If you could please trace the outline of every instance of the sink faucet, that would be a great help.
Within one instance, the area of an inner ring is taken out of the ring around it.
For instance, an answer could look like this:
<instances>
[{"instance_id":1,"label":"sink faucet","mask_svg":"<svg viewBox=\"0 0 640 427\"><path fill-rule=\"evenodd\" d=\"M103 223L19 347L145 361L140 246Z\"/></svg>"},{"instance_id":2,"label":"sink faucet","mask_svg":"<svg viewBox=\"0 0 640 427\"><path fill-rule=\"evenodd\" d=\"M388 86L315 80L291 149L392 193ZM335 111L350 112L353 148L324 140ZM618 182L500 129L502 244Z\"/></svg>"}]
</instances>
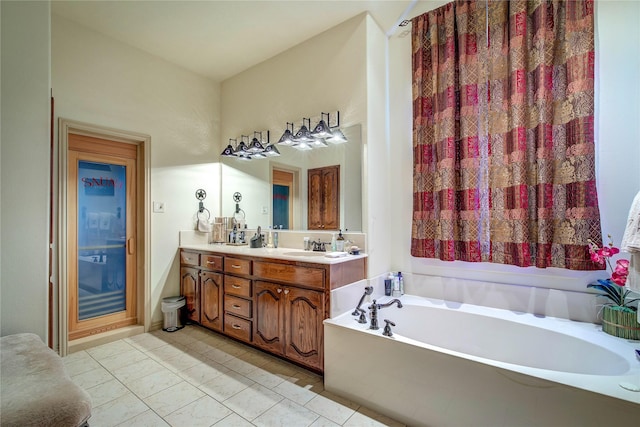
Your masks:
<instances>
[{"instance_id":1,"label":"sink faucet","mask_svg":"<svg viewBox=\"0 0 640 427\"><path fill-rule=\"evenodd\" d=\"M310 242L313 244L313 251L320 252L326 252L325 243L318 239L318 242L314 241Z\"/></svg>"},{"instance_id":2,"label":"sink faucet","mask_svg":"<svg viewBox=\"0 0 640 427\"><path fill-rule=\"evenodd\" d=\"M371 323L369 329L375 330L379 329L378 322L377 312L381 309L392 305L397 303L398 308L402 308L402 302L398 299L394 299L384 304L377 304L374 299L372 305L368 307L371 311L370 315L371 319Z\"/></svg>"}]
</instances>

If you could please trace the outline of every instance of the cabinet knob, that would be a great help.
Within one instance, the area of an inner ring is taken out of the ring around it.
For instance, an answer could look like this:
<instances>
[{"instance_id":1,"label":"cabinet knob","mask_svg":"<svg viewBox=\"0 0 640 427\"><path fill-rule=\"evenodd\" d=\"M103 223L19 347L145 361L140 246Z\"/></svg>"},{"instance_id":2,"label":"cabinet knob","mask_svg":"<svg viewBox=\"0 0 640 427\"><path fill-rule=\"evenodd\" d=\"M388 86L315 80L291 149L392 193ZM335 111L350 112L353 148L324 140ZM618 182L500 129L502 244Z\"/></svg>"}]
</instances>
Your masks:
<instances>
[{"instance_id":1,"label":"cabinet knob","mask_svg":"<svg viewBox=\"0 0 640 427\"><path fill-rule=\"evenodd\" d=\"M282 291L281 287L280 289L279 287L277 290L278 293L281 293Z\"/></svg>"},{"instance_id":2,"label":"cabinet knob","mask_svg":"<svg viewBox=\"0 0 640 427\"><path fill-rule=\"evenodd\" d=\"M289 289L285 289L284 292L286 294L287 294L291 291Z\"/></svg>"}]
</instances>

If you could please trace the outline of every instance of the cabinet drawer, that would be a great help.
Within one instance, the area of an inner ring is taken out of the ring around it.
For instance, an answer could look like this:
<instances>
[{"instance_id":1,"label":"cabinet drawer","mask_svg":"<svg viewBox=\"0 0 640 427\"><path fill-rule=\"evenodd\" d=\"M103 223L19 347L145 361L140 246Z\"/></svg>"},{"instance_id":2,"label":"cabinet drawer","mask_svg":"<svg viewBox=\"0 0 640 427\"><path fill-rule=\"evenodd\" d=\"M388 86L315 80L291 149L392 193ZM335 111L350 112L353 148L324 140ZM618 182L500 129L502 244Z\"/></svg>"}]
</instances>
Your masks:
<instances>
[{"instance_id":1,"label":"cabinet drawer","mask_svg":"<svg viewBox=\"0 0 640 427\"><path fill-rule=\"evenodd\" d=\"M182 265L188 265L199 266L200 262L200 253L181 251L180 253L180 261Z\"/></svg>"},{"instance_id":2,"label":"cabinet drawer","mask_svg":"<svg viewBox=\"0 0 640 427\"><path fill-rule=\"evenodd\" d=\"M252 322L229 314L225 314L224 319L224 332L229 335L236 338L249 342L251 341L252 326Z\"/></svg>"},{"instance_id":3,"label":"cabinet drawer","mask_svg":"<svg viewBox=\"0 0 640 427\"><path fill-rule=\"evenodd\" d=\"M203 254L201 255L200 266L203 268L210 270L218 271L222 271L223 267L223 257L218 255L213 255Z\"/></svg>"},{"instance_id":4,"label":"cabinet drawer","mask_svg":"<svg viewBox=\"0 0 640 427\"><path fill-rule=\"evenodd\" d=\"M318 268L304 267L285 264L255 261L254 264L254 275L260 277L260 279L266 279L298 285L321 289L324 289L325 283L325 270Z\"/></svg>"},{"instance_id":5,"label":"cabinet drawer","mask_svg":"<svg viewBox=\"0 0 640 427\"><path fill-rule=\"evenodd\" d=\"M232 276L225 275L224 282L224 287L225 293L229 293L238 296L250 298L252 296L251 287L251 281L247 279L240 278Z\"/></svg>"},{"instance_id":6,"label":"cabinet drawer","mask_svg":"<svg viewBox=\"0 0 640 427\"><path fill-rule=\"evenodd\" d=\"M242 275L251 275L251 261L249 260L240 259L228 257L225 257L224 262L224 271L227 273Z\"/></svg>"},{"instance_id":7,"label":"cabinet drawer","mask_svg":"<svg viewBox=\"0 0 640 427\"><path fill-rule=\"evenodd\" d=\"M251 301L233 296L229 295L225 295L224 299L224 303L225 311L236 315L248 318L252 317L251 305Z\"/></svg>"}]
</instances>

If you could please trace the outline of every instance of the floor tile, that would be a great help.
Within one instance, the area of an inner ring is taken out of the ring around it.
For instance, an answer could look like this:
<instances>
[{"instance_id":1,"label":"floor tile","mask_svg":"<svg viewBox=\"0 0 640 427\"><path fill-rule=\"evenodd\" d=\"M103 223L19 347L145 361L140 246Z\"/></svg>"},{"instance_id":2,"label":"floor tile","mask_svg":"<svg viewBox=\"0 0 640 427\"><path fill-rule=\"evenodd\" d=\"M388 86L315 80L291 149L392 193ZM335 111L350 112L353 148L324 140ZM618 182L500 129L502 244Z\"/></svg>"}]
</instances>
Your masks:
<instances>
[{"instance_id":1,"label":"floor tile","mask_svg":"<svg viewBox=\"0 0 640 427\"><path fill-rule=\"evenodd\" d=\"M125 382L125 385L134 393L139 397L143 399L157 393L183 381L182 379L174 373L166 369L154 373L134 380Z\"/></svg>"},{"instance_id":2,"label":"floor tile","mask_svg":"<svg viewBox=\"0 0 640 427\"><path fill-rule=\"evenodd\" d=\"M114 379L113 375L108 371L101 366L89 371L84 372L80 374L72 376L71 378L76 384L82 388L86 389L106 382Z\"/></svg>"},{"instance_id":3,"label":"floor tile","mask_svg":"<svg viewBox=\"0 0 640 427\"><path fill-rule=\"evenodd\" d=\"M205 393L194 386L184 381L179 383L165 389L142 400L150 407L150 408L163 417L205 396Z\"/></svg>"},{"instance_id":4,"label":"floor tile","mask_svg":"<svg viewBox=\"0 0 640 427\"><path fill-rule=\"evenodd\" d=\"M378 426L401 427L405 426L405 425L377 412L365 407L360 407L355 414L350 417L343 425L352 427L369 426Z\"/></svg>"},{"instance_id":5,"label":"floor tile","mask_svg":"<svg viewBox=\"0 0 640 427\"><path fill-rule=\"evenodd\" d=\"M318 414L298 404L287 399L285 399L272 407L251 422L259 427L288 427L292 426L301 427L306 427L311 425L315 420L319 418Z\"/></svg>"},{"instance_id":6,"label":"floor tile","mask_svg":"<svg viewBox=\"0 0 640 427\"><path fill-rule=\"evenodd\" d=\"M131 337L130 337L123 340L139 350L145 352L159 347L167 344L167 341L154 335L149 333L147 333Z\"/></svg>"},{"instance_id":7,"label":"floor tile","mask_svg":"<svg viewBox=\"0 0 640 427\"><path fill-rule=\"evenodd\" d=\"M78 358L68 361L63 358L63 361L65 361L65 368L69 376L73 376L90 371L97 368L101 366L98 362L86 353L85 352L86 357Z\"/></svg>"},{"instance_id":8,"label":"floor tile","mask_svg":"<svg viewBox=\"0 0 640 427\"><path fill-rule=\"evenodd\" d=\"M257 426L332 427L344 425L348 427L383 426L397 427L402 425L389 418L325 391L322 377L307 370L203 328L190 325L174 333L154 331L75 353L63 358L65 368L72 378L90 394L93 404L91 427L112 426L158 427L170 425L181 426L253 427Z\"/></svg>"},{"instance_id":9,"label":"floor tile","mask_svg":"<svg viewBox=\"0 0 640 427\"><path fill-rule=\"evenodd\" d=\"M282 400L282 396L270 390L259 384L255 384L236 394L222 403L226 406L247 420L252 420L260 415Z\"/></svg>"},{"instance_id":10,"label":"floor tile","mask_svg":"<svg viewBox=\"0 0 640 427\"><path fill-rule=\"evenodd\" d=\"M254 384L253 381L233 371L228 372L223 374L212 380L200 385L199 388L215 399L221 402L229 398Z\"/></svg>"},{"instance_id":11,"label":"floor tile","mask_svg":"<svg viewBox=\"0 0 640 427\"><path fill-rule=\"evenodd\" d=\"M327 418L336 423L341 425L349 419L355 412L359 405L324 391L322 394L315 397L305 404L305 407Z\"/></svg>"},{"instance_id":12,"label":"floor tile","mask_svg":"<svg viewBox=\"0 0 640 427\"><path fill-rule=\"evenodd\" d=\"M124 383L127 383L142 377L167 369L157 361L149 358L147 358L124 367L113 370L114 376Z\"/></svg>"},{"instance_id":13,"label":"floor tile","mask_svg":"<svg viewBox=\"0 0 640 427\"><path fill-rule=\"evenodd\" d=\"M257 369L258 367L249 362L243 360L237 357L232 357L234 358L230 359L223 363L223 365L232 370L243 375L247 375L248 373Z\"/></svg>"},{"instance_id":14,"label":"floor tile","mask_svg":"<svg viewBox=\"0 0 640 427\"><path fill-rule=\"evenodd\" d=\"M129 351L107 357L100 360L100 364L104 366L107 370L114 370L134 363L149 357L144 353L137 349L133 349Z\"/></svg>"},{"instance_id":15,"label":"floor tile","mask_svg":"<svg viewBox=\"0 0 640 427\"><path fill-rule=\"evenodd\" d=\"M85 389L90 395L92 402L92 407L96 407L116 399L131 392L130 390L123 385L120 381L114 379L104 383Z\"/></svg>"},{"instance_id":16,"label":"floor tile","mask_svg":"<svg viewBox=\"0 0 640 427\"><path fill-rule=\"evenodd\" d=\"M254 427L254 425L237 414L233 413L228 416L220 422L216 423L213 427Z\"/></svg>"},{"instance_id":17,"label":"floor tile","mask_svg":"<svg viewBox=\"0 0 640 427\"><path fill-rule=\"evenodd\" d=\"M304 405L319 394L324 390L322 382L311 384L303 384L299 385L296 383L287 381L283 381L279 384L271 389L272 390L297 403L301 405Z\"/></svg>"},{"instance_id":18,"label":"floor tile","mask_svg":"<svg viewBox=\"0 0 640 427\"><path fill-rule=\"evenodd\" d=\"M279 376L262 368L257 368L252 371L247 373L246 377L270 389L272 389L280 384L286 380L286 378L282 376Z\"/></svg>"},{"instance_id":19,"label":"floor tile","mask_svg":"<svg viewBox=\"0 0 640 427\"><path fill-rule=\"evenodd\" d=\"M188 369L205 361L209 360L209 359L197 353L193 354L188 352L183 352L183 353L174 357L164 360L159 361L165 367L174 372L179 372Z\"/></svg>"},{"instance_id":20,"label":"floor tile","mask_svg":"<svg viewBox=\"0 0 640 427\"><path fill-rule=\"evenodd\" d=\"M153 410L148 410L138 415L120 424L119 423L119 427L131 427L133 426L138 427L167 427L170 425L157 414Z\"/></svg>"},{"instance_id":21,"label":"floor tile","mask_svg":"<svg viewBox=\"0 0 640 427\"><path fill-rule=\"evenodd\" d=\"M212 380L225 373L229 372L229 368L225 367L225 366L209 360L208 362L199 364L178 373L178 375L193 385L199 386Z\"/></svg>"},{"instance_id":22,"label":"floor tile","mask_svg":"<svg viewBox=\"0 0 640 427\"><path fill-rule=\"evenodd\" d=\"M178 427L184 426L195 427L207 427L220 421L233 412L225 406L214 399L207 395L169 414L165 419L170 425Z\"/></svg>"},{"instance_id":23,"label":"floor tile","mask_svg":"<svg viewBox=\"0 0 640 427\"><path fill-rule=\"evenodd\" d=\"M105 344L86 350L93 358L99 361L105 358L123 353L131 350L135 348L123 340L119 340L109 343Z\"/></svg>"},{"instance_id":24,"label":"floor tile","mask_svg":"<svg viewBox=\"0 0 640 427\"><path fill-rule=\"evenodd\" d=\"M332 421L328 419L321 416L309 427L340 427L340 425L335 423Z\"/></svg>"},{"instance_id":25,"label":"floor tile","mask_svg":"<svg viewBox=\"0 0 640 427\"><path fill-rule=\"evenodd\" d=\"M92 414L88 424L92 427L108 427L115 426L149 410L146 404L145 404L132 393L127 394L100 406L92 408Z\"/></svg>"}]
</instances>

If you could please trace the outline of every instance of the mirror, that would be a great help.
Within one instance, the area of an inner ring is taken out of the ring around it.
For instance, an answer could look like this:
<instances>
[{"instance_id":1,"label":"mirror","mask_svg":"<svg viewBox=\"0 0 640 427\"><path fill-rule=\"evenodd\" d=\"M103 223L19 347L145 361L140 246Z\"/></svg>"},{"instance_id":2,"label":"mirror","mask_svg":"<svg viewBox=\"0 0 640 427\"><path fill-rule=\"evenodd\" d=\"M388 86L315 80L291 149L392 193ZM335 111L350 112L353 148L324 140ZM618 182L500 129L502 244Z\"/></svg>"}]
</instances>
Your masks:
<instances>
[{"instance_id":1,"label":"mirror","mask_svg":"<svg viewBox=\"0 0 640 427\"><path fill-rule=\"evenodd\" d=\"M340 217L339 228L353 232L362 231L362 159L361 124L342 128L348 142L341 144L331 144L327 147L304 151L286 146L277 146L282 156L244 161L229 157L221 157L221 208L221 216L233 216L237 204L232 197L237 191L243 195L238 207L244 212L246 222L249 228L260 226L264 229L274 224L273 203L274 196L273 192L274 170L277 184L280 171L293 176L289 196L291 203L290 218L291 230L307 230L308 170L327 166L340 165L339 193ZM278 140L282 132L277 135L271 135L271 142Z\"/></svg>"}]
</instances>

